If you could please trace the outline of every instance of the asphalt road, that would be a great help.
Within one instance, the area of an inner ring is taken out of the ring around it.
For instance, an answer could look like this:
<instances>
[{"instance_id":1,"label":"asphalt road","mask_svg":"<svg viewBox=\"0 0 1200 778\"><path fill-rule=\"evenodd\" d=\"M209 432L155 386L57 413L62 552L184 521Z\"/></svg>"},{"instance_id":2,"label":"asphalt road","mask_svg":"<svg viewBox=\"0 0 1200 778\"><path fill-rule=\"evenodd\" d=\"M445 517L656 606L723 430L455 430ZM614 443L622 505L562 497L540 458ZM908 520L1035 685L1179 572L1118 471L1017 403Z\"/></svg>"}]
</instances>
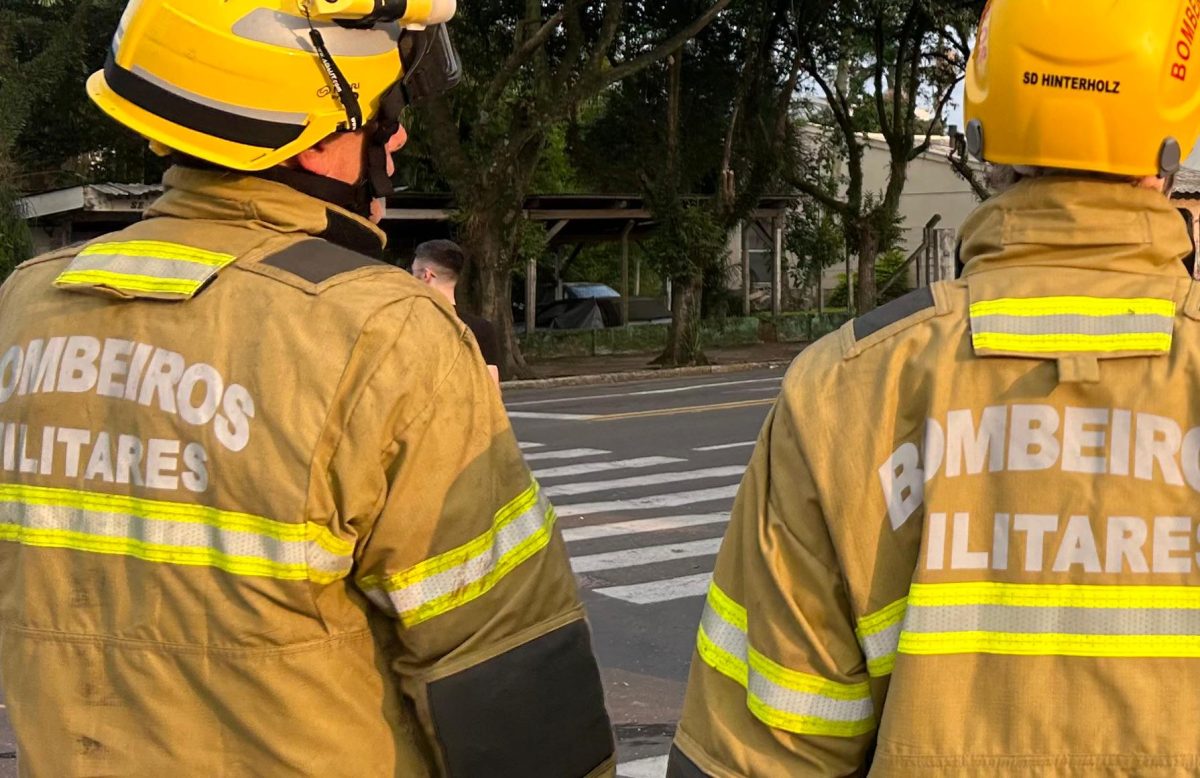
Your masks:
<instances>
[{"instance_id":1,"label":"asphalt road","mask_svg":"<svg viewBox=\"0 0 1200 778\"><path fill-rule=\"evenodd\" d=\"M530 466L554 502L588 610L619 746L620 778L660 778L679 713L703 598L736 490L759 430L780 385L785 368L709 377L547 390L509 390L505 401ZM15 745L0 695L0 778L16 777Z\"/></svg>"},{"instance_id":2,"label":"asphalt road","mask_svg":"<svg viewBox=\"0 0 1200 778\"><path fill-rule=\"evenodd\" d=\"M505 401L529 464L556 507L589 614L619 745L620 778L661 778L680 707L705 592L736 490L760 428L779 389L784 368L749 373L599 387L509 391Z\"/></svg>"}]
</instances>

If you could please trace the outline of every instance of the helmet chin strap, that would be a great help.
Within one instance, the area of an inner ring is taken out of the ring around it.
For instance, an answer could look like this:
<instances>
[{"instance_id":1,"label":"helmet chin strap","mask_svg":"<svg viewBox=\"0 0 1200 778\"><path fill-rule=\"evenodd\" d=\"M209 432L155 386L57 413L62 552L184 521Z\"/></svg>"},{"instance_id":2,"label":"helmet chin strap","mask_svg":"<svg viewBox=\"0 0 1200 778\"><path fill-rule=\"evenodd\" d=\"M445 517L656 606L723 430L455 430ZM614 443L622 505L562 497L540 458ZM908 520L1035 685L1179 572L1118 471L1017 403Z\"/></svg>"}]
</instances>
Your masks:
<instances>
[{"instance_id":1,"label":"helmet chin strap","mask_svg":"<svg viewBox=\"0 0 1200 778\"><path fill-rule=\"evenodd\" d=\"M365 181L359 186L364 186L369 192L371 198L379 198L391 195L394 191L394 186L388 173L388 164L389 152L386 145L395 131L385 134L386 130L380 127L366 140L364 156L364 165Z\"/></svg>"}]
</instances>

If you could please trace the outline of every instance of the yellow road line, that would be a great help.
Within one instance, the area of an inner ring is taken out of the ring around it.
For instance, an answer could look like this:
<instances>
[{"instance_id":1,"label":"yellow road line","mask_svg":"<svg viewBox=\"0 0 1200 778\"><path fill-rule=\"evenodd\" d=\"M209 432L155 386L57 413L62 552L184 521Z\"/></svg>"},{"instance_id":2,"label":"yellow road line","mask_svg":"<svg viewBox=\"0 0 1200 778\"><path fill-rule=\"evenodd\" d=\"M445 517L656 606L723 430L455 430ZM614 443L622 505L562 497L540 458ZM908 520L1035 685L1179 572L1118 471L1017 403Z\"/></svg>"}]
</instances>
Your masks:
<instances>
[{"instance_id":1,"label":"yellow road line","mask_svg":"<svg viewBox=\"0 0 1200 778\"><path fill-rule=\"evenodd\" d=\"M702 405L603 415L593 417L588 421L595 422L640 418L654 417L734 409L769 405L775 402L773 398Z\"/></svg>"}]
</instances>

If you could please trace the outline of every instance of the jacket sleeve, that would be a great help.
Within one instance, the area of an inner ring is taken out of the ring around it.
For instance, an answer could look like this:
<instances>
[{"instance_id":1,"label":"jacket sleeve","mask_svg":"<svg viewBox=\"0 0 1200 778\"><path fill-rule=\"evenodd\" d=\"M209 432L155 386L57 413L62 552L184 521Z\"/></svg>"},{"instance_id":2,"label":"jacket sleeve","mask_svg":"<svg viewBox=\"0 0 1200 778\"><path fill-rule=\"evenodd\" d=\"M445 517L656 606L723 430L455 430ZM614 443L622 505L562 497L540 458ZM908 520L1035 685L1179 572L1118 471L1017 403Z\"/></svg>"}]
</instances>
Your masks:
<instances>
[{"instance_id":1,"label":"jacket sleeve","mask_svg":"<svg viewBox=\"0 0 1200 778\"><path fill-rule=\"evenodd\" d=\"M876 725L876 704L864 654L859 644L844 576L814 473L812 457L833 458L837 453L807 451L800 436L800 420L820 424L791 386L798 371L794 370L764 428L735 503L699 627L682 718L670 759L669 778L798 775L844 776L863 773Z\"/></svg>"},{"instance_id":2,"label":"jacket sleeve","mask_svg":"<svg viewBox=\"0 0 1200 778\"><path fill-rule=\"evenodd\" d=\"M461 323L442 307L424 299L414 305L394 342L373 361L371 377L349 416L349 430L379 443L373 455L348 440L333 467L374 501L358 511L355 583L390 621L399 684L421 724L441 771L448 776L581 777L611 773L614 748L589 632L553 509L526 467L497 391Z\"/></svg>"}]
</instances>

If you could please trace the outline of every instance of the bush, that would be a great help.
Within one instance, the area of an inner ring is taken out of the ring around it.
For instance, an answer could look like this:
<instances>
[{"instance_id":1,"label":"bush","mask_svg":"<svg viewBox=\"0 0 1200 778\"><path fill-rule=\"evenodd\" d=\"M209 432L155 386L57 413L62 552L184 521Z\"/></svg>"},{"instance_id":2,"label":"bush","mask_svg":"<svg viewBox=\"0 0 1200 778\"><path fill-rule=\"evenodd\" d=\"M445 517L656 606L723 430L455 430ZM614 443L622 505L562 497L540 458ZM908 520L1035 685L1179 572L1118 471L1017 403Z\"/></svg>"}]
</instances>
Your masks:
<instances>
[{"instance_id":1,"label":"bush","mask_svg":"<svg viewBox=\"0 0 1200 778\"><path fill-rule=\"evenodd\" d=\"M876 263L876 276L878 287L882 288L903 266L908 257L902 249L895 248L879 256ZM824 305L829 308L845 308L847 304L847 286L845 274L840 274L839 284L827 298ZM905 271L905 277L900 279L878 298L878 304L882 305L903 296L912 290ZM854 274L854 281L857 282L857 274Z\"/></svg>"}]
</instances>

